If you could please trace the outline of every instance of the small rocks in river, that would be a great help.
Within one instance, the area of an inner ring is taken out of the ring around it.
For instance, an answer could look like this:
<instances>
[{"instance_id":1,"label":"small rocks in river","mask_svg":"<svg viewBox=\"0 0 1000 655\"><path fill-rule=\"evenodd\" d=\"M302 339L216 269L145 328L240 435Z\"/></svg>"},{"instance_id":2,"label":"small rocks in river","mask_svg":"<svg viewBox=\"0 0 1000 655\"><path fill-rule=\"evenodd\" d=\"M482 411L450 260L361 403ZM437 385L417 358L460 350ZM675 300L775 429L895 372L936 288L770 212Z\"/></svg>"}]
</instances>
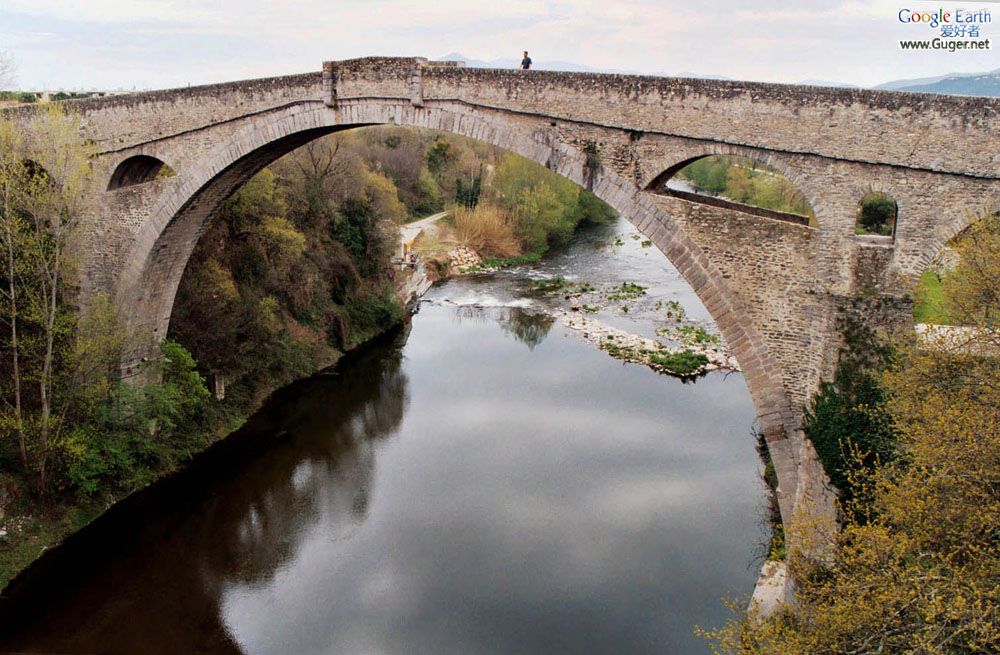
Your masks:
<instances>
[{"instance_id":1,"label":"small rocks in river","mask_svg":"<svg viewBox=\"0 0 1000 655\"><path fill-rule=\"evenodd\" d=\"M463 273L476 266L480 265L483 261L479 254L466 246L460 246L449 252L450 265L456 272Z\"/></svg>"},{"instance_id":2,"label":"small rocks in river","mask_svg":"<svg viewBox=\"0 0 1000 655\"><path fill-rule=\"evenodd\" d=\"M656 362L666 356L687 353L704 356L705 362L697 372L721 370L741 371L737 361L722 344L691 344L681 347L673 347L656 340L629 333L607 325L583 315L563 310L554 313L565 326L578 332L588 341L595 344L613 356L624 361L643 364L658 370L665 370Z\"/></svg>"}]
</instances>

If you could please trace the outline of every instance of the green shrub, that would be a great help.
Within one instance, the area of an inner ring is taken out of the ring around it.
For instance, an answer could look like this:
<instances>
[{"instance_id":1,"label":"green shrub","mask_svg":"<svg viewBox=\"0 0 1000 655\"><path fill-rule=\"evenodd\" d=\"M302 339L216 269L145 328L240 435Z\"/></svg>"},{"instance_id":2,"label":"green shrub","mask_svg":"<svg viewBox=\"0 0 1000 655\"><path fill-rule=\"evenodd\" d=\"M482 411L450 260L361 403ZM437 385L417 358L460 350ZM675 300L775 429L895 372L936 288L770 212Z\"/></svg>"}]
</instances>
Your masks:
<instances>
[{"instance_id":1,"label":"green shrub","mask_svg":"<svg viewBox=\"0 0 1000 655\"><path fill-rule=\"evenodd\" d=\"M731 164L727 158L715 156L701 158L689 164L680 171L680 175L690 181L697 190L718 194L726 190L728 183L728 172Z\"/></svg>"},{"instance_id":2,"label":"green shrub","mask_svg":"<svg viewBox=\"0 0 1000 655\"><path fill-rule=\"evenodd\" d=\"M74 489L79 498L88 498L99 491L128 492L140 488L204 448L210 440L211 396L203 378L197 371L194 359L183 347L171 340L161 343L161 381L136 387L121 382L113 389L106 403L96 407L88 420L75 426L67 440L65 451L68 455L65 470L65 483Z\"/></svg>"},{"instance_id":3,"label":"green shrub","mask_svg":"<svg viewBox=\"0 0 1000 655\"><path fill-rule=\"evenodd\" d=\"M363 292L348 298L345 305L350 322L350 333L348 342L350 346L356 345L365 341L399 320L403 315L404 311L398 299L390 288L386 288L378 292Z\"/></svg>"},{"instance_id":4,"label":"green shrub","mask_svg":"<svg viewBox=\"0 0 1000 655\"><path fill-rule=\"evenodd\" d=\"M863 199L857 221L857 232L861 234L872 234L888 236L892 236L897 214L897 203L884 194L876 193L870 193Z\"/></svg>"},{"instance_id":5,"label":"green shrub","mask_svg":"<svg viewBox=\"0 0 1000 655\"><path fill-rule=\"evenodd\" d=\"M871 330L852 320L844 323L844 346L841 350L834 380L821 383L819 391L806 411L803 426L833 484L840 490L845 501L853 499L857 491L852 482L857 477L855 473L862 469L871 469L879 462L887 462L895 457L896 439L884 392L876 376L891 364L892 350L880 342Z\"/></svg>"},{"instance_id":6,"label":"green shrub","mask_svg":"<svg viewBox=\"0 0 1000 655\"><path fill-rule=\"evenodd\" d=\"M698 372L709 362L705 355L687 350L674 353L650 353L649 358L651 363L659 370L682 376L692 375Z\"/></svg>"}]
</instances>

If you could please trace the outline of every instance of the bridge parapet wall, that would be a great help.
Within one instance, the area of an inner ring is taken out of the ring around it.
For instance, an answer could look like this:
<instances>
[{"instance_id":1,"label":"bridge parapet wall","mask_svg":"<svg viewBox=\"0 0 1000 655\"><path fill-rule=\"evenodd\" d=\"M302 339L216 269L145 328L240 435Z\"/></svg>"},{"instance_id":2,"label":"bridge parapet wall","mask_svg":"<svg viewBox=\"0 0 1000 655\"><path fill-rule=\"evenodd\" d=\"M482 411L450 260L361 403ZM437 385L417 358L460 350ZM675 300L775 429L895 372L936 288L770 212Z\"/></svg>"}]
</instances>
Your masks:
<instances>
[{"instance_id":1,"label":"bridge parapet wall","mask_svg":"<svg viewBox=\"0 0 1000 655\"><path fill-rule=\"evenodd\" d=\"M143 92L91 99L66 101L64 105L68 110L81 114L89 137L97 143L99 152L106 153L131 148L161 139L173 138L191 131L240 119L306 99L319 99L322 95L322 74L318 72L157 91ZM3 112L5 116L28 117L38 108L30 107L17 112Z\"/></svg>"},{"instance_id":2,"label":"bridge parapet wall","mask_svg":"<svg viewBox=\"0 0 1000 655\"><path fill-rule=\"evenodd\" d=\"M990 136L1000 129L1000 99L829 88L764 83L602 74L447 67L426 67L421 74L424 99L455 99L515 111L590 122L641 132L662 133L794 153L815 154L836 159L881 163L985 177L1000 177L1000 158ZM417 58L367 58L333 63L338 75L337 94L342 97L409 97L408 83Z\"/></svg>"}]
</instances>

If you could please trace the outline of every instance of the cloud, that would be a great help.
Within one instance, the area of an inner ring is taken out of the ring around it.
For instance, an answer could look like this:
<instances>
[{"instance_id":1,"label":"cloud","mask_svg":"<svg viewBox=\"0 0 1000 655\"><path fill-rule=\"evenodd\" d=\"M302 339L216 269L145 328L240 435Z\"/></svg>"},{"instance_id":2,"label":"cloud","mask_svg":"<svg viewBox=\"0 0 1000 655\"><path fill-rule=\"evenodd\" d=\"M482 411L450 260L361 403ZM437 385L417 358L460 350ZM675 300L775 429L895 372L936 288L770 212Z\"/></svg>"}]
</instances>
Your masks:
<instances>
[{"instance_id":1,"label":"cloud","mask_svg":"<svg viewBox=\"0 0 1000 655\"><path fill-rule=\"evenodd\" d=\"M899 51L898 0L804 0L764 8L737 0L708 0L698 5L676 0L511 0L499 3L472 3L467 0L293 0L279 6L264 0L220 0L210 3L192 0L5 0L0 10L4 46L20 59L23 83L83 87L158 87L318 69L321 61L377 54L437 55L454 51L479 59L511 58L528 48L537 62L564 60L599 69L620 69L654 73L691 71L737 78L792 82L810 77L869 84L900 77L991 68L992 51L905 53ZM997 7L970 1L969 6Z\"/></svg>"},{"instance_id":2,"label":"cloud","mask_svg":"<svg viewBox=\"0 0 1000 655\"><path fill-rule=\"evenodd\" d=\"M4 7L6 12L43 17L70 22L77 21L99 23L135 23L159 21L170 21L193 22L209 20L219 20L225 17L221 13L204 7L204 3L196 2L192 0L142 0L127 2L117 0L5 0Z\"/></svg>"}]
</instances>

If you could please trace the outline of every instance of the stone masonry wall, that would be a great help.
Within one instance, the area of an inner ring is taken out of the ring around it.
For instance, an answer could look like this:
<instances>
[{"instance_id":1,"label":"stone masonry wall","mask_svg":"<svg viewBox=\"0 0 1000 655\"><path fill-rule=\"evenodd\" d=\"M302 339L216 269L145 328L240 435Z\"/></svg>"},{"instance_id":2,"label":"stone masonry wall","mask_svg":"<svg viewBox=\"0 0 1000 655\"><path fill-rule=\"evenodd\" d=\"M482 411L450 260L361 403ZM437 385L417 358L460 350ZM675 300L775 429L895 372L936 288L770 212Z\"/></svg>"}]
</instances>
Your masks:
<instances>
[{"instance_id":1,"label":"stone masonry wall","mask_svg":"<svg viewBox=\"0 0 1000 655\"><path fill-rule=\"evenodd\" d=\"M503 109L589 122L636 131L688 137L791 153L815 154L827 157L993 177L1000 173L1000 156L990 137L1000 126L1000 99L963 97L711 80L536 71L434 68L423 72L424 94L427 98L460 98ZM357 95L375 92L376 88L351 89ZM343 63L350 70L353 62Z\"/></svg>"},{"instance_id":2,"label":"stone masonry wall","mask_svg":"<svg viewBox=\"0 0 1000 655\"><path fill-rule=\"evenodd\" d=\"M419 58L368 58L324 64L323 72L71 102L100 151L94 170L103 184L88 222L83 267L87 291L110 291L125 303L131 322L156 340L166 333L176 289L190 253L218 205L255 172L289 150L323 134L362 125L397 124L448 131L479 139L521 154L590 189L633 221L681 272L715 318L740 361L780 474L782 513L803 493L815 504L830 504L814 459L798 428L802 407L834 364L838 342L835 317L842 307L874 302L893 308L891 321L905 313L910 287L943 244L976 216L1000 204L1000 153L994 145L1000 124L1000 100L703 80L429 66ZM690 160L709 154L747 156L777 168L802 190L815 211L818 227L813 228L658 193L667 177ZM871 190L888 192L899 204L898 230L892 243L874 244L855 238L854 227L860 200ZM176 176L111 191L103 191L118 165L136 154L156 157L175 170ZM23 121L33 110L19 109L2 114Z\"/></svg>"}]
</instances>

